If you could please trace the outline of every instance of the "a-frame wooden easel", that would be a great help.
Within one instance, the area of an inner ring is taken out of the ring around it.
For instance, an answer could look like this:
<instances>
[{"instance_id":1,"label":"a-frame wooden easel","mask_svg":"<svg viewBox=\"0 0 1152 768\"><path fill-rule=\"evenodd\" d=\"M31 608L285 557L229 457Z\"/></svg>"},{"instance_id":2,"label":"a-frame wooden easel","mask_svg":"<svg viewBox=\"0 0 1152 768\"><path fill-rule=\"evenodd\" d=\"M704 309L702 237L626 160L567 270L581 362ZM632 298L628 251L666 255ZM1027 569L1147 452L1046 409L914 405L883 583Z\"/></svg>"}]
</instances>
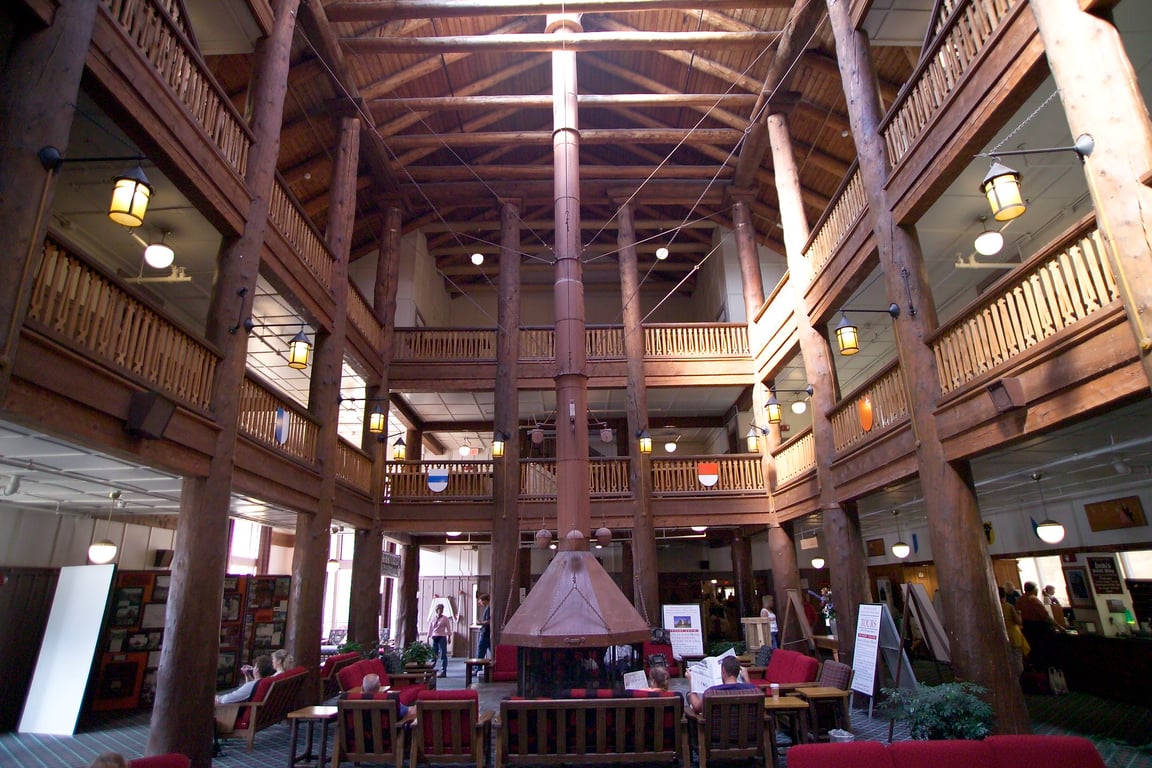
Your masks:
<instances>
[{"instance_id":1,"label":"a-frame wooden easel","mask_svg":"<svg viewBox=\"0 0 1152 768\"><path fill-rule=\"evenodd\" d=\"M804 611L802 600L798 590L788 588L783 620L779 627L779 634L781 647L805 643L810 653L815 654L816 647L812 628ZM790 623L793 617L801 634L800 638L796 638L794 633L789 632Z\"/></svg>"}]
</instances>

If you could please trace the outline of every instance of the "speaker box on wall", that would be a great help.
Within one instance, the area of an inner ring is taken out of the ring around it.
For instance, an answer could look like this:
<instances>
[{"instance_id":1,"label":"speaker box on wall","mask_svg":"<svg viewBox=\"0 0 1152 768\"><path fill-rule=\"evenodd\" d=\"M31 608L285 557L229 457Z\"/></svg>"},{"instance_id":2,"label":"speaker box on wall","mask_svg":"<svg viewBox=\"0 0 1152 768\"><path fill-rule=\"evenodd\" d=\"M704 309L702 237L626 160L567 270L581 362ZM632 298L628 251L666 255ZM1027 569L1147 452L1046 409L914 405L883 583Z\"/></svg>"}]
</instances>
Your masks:
<instances>
[{"instance_id":1,"label":"speaker box on wall","mask_svg":"<svg viewBox=\"0 0 1152 768\"><path fill-rule=\"evenodd\" d=\"M156 439L161 438L175 410L175 403L155 392L143 391L132 394L125 425L126 429L135 436Z\"/></svg>"},{"instance_id":2,"label":"speaker box on wall","mask_svg":"<svg viewBox=\"0 0 1152 768\"><path fill-rule=\"evenodd\" d=\"M706 570L704 571L710 570L710 560L698 560L700 570Z\"/></svg>"},{"instance_id":3,"label":"speaker box on wall","mask_svg":"<svg viewBox=\"0 0 1152 768\"><path fill-rule=\"evenodd\" d=\"M154 551L154 567L161 568L167 568L171 566L174 554L174 550L170 549L158 549Z\"/></svg>"}]
</instances>

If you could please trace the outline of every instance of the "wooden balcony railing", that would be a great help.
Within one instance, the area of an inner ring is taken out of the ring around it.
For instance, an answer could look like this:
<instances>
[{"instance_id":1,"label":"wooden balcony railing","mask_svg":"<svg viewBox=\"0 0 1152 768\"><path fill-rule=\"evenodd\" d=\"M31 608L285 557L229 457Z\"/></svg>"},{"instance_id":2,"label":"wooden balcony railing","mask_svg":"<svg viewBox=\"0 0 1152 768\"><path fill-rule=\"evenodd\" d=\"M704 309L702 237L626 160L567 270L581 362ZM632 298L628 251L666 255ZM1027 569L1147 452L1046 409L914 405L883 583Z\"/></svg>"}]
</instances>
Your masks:
<instances>
[{"instance_id":1,"label":"wooden balcony railing","mask_svg":"<svg viewBox=\"0 0 1152 768\"><path fill-rule=\"evenodd\" d=\"M175 12L181 4L152 0L104 0L103 5L156 71L218 149L225 160L240 177L244 176L252 139L242 118L236 111L186 34L186 20Z\"/></svg>"},{"instance_id":2,"label":"wooden balcony railing","mask_svg":"<svg viewBox=\"0 0 1152 768\"><path fill-rule=\"evenodd\" d=\"M903 374L898 360L894 360L883 370L836 406L830 417L832 425L836 453L856 447L874 432L878 432L908 417L910 413ZM864 429L867 421L871 422L869 429Z\"/></svg>"},{"instance_id":3,"label":"wooden balcony railing","mask_svg":"<svg viewBox=\"0 0 1152 768\"><path fill-rule=\"evenodd\" d=\"M816 275L826 266L848 233L868 207L867 197L864 190L863 178L858 167L854 166L851 172L816 227L804 252L804 256L811 264L811 274Z\"/></svg>"},{"instance_id":4,"label":"wooden balcony railing","mask_svg":"<svg viewBox=\"0 0 1152 768\"><path fill-rule=\"evenodd\" d=\"M773 452L776 474L776 487L780 487L788 482L809 472L816 468L815 445L813 432L810 427L804 430L779 447Z\"/></svg>"},{"instance_id":5,"label":"wooden balcony railing","mask_svg":"<svg viewBox=\"0 0 1152 768\"><path fill-rule=\"evenodd\" d=\"M645 326L646 357L653 358L746 357L750 354L747 325L742 323L705 323L701 324L677 324ZM494 362L496 354L496 333L494 329L403 328L396 330L394 359L405 362L446 361ZM589 359L624 359L623 328L619 326L589 326L586 330L586 354ZM520 330L520 359L526 361L553 360L555 347L554 332L550 329L526 327Z\"/></svg>"},{"instance_id":6,"label":"wooden balcony railing","mask_svg":"<svg viewBox=\"0 0 1152 768\"><path fill-rule=\"evenodd\" d=\"M404 461L387 463L386 471L387 496L391 501L408 500L484 500L493 498L493 466L491 461ZM429 479L441 474L445 475L446 488L438 492L429 487Z\"/></svg>"},{"instance_id":7,"label":"wooden balcony railing","mask_svg":"<svg viewBox=\"0 0 1152 768\"><path fill-rule=\"evenodd\" d=\"M763 494L765 490L762 461L759 455L741 454L688 457L677 459L654 459L651 463L653 496L695 495L704 494L731 495L748 495ZM700 464L705 462L717 464L719 479L710 487L703 484L700 478Z\"/></svg>"},{"instance_id":8,"label":"wooden balcony railing","mask_svg":"<svg viewBox=\"0 0 1152 768\"><path fill-rule=\"evenodd\" d=\"M336 473L338 479L345 482L366 493L371 493L371 486L373 462L373 458L341 437L338 441L338 449Z\"/></svg>"},{"instance_id":9,"label":"wooden balcony railing","mask_svg":"<svg viewBox=\"0 0 1152 768\"><path fill-rule=\"evenodd\" d=\"M269 201L269 219L302 260L309 270L326 290L331 288L331 274L333 258L327 246L298 204L288 191L282 179L277 175Z\"/></svg>"},{"instance_id":10,"label":"wooden balcony railing","mask_svg":"<svg viewBox=\"0 0 1152 768\"><path fill-rule=\"evenodd\" d=\"M206 410L211 402L213 375L219 357L199 340L156 312L97 270L66 251L64 246L48 238L45 242L43 263L34 280L27 319L63 341L72 349L79 350L113 367L129 373L161 392L200 410Z\"/></svg>"},{"instance_id":11,"label":"wooden balcony railing","mask_svg":"<svg viewBox=\"0 0 1152 768\"><path fill-rule=\"evenodd\" d=\"M1092 218L1082 222L1048 248L1036 255L958 317L939 330L930 343L936 358L941 390L944 394L954 391L984 373L1003 364L1065 328L1095 313L1119 298L1119 292L1098 230Z\"/></svg>"},{"instance_id":12,"label":"wooden balcony railing","mask_svg":"<svg viewBox=\"0 0 1152 768\"><path fill-rule=\"evenodd\" d=\"M960 82L971 69L1004 19L1021 0L960 0L940 4L940 14L933 22L934 38L913 75L888 113L881 128L893 166L899 162L950 98Z\"/></svg>"},{"instance_id":13,"label":"wooden balcony railing","mask_svg":"<svg viewBox=\"0 0 1152 768\"><path fill-rule=\"evenodd\" d=\"M347 317L350 324L361 333L371 349L379 351L383 348L384 338L383 330L368 302L354 285L349 284Z\"/></svg>"},{"instance_id":14,"label":"wooden balcony railing","mask_svg":"<svg viewBox=\"0 0 1152 768\"><path fill-rule=\"evenodd\" d=\"M274 392L248 374L241 385L239 427L241 432L273 449L311 464L315 464L318 426L305 412L294 403Z\"/></svg>"}]
</instances>

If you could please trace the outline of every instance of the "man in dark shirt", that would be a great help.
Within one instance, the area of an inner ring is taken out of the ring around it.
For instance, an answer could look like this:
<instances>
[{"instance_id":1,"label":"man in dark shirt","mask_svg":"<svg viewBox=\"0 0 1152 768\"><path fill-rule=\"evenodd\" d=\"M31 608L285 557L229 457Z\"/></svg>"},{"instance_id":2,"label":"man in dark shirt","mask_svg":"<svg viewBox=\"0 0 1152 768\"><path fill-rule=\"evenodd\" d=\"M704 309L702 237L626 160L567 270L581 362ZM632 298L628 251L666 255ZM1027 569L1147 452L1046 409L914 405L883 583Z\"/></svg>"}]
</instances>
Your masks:
<instances>
[{"instance_id":1,"label":"man in dark shirt","mask_svg":"<svg viewBox=\"0 0 1152 768\"><path fill-rule=\"evenodd\" d=\"M723 682L721 684L712 686L705 690L704 695L711 691L732 690L740 690L755 691L759 690L756 685L752 684L744 679L743 671L739 661L735 656L726 656L721 663L721 674ZM695 712L700 713L703 709L703 698L698 692L690 692L687 697L688 704Z\"/></svg>"}]
</instances>

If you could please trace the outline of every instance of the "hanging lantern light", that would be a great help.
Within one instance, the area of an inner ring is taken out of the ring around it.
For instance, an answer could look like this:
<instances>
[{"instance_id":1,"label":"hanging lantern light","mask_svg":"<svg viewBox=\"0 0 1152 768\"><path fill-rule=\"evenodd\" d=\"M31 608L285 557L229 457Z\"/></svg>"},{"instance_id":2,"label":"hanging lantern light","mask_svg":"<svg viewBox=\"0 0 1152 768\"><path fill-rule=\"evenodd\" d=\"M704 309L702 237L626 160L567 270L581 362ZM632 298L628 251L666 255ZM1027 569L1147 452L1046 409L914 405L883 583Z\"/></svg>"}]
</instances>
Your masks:
<instances>
[{"instance_id":1,"label":"hanging lantern light","mask_svg":"<svg viewBox=\"0 0 1152 768\"><path fill-rule=\"evenodd\" d=\"M387 423L387 418L381 407L378 404L369 415L369 422L368 429L371 434L382 434L386 431Z\"/></svg>"},{"instance_id":2,"label":"hanging lantern light","mask_svg":"<svg viewBox=\"0 0 1152 768\"><path fill-rule=\"evenodd\" d=\"M406 456L406 447L403 438L398 438L393 447L392 455L394 461L403 461Z\"/></svg>"},{"instance_id":3,"label":"hanging lantern light","mask_svg":"<svg viewBox=\"0 0 1152 768\"><path fill-rule=\"evenodd\" d=\"M846 313L842 311L842 318L835 329L835 333L840 353L845 356L850 356L859 352L859 341L858 328L847 319Z\"/></svg>"},{"instance_id":4,"label":"hanging lantern light","mask_svg":"<svg viewBox=\"0 0 1152 768\"><path fill-rule=\"evenodd\" d=\"M996 221L1009 221L1023 214L1026 210L1026 204L1023 199L1020 183L1021 173L998 162L993 163L980 185L981 192L985 195Z\"/></svg>"},{"instance_id":5,"label":"hanging lantern light","mask_svg":"<svg viewBox=\"0 0 1152 768\"><path fill-rule=\"evenodd\" d=\"M782 410L781 405L776 396L776 391L773 386L770 390L770 395L766 404L768 419L769 424L780 424L782 420Z\"/></svg>"},{"instance_id":6,"label":"hanging lantern light","mask_svg":"<svg viewBox=\"0 0 1152 768\"><path fill-rule=\"evenodd\" d=\"M311 342L305 334L302 326L300 330L290 341L289 345L288 366L297 370L301 370L307 368L309 354L312 348Z\"/></svg>"},{"instance_id":7,"label":"hanging lantern light","mask_svg":"<svg viewBox=\"0 0 1152 768\"><path fill-rule=\"evenodd\" d=\"M639 449L642 454L650 454L652 451L652 440L651 436L646 429L642 429L638 435Z\"/></svg>"},{"instance_id":8,"label":"hanging lantern light","mask_svg":"<svg viewBox=\"0 0 1152 768\"><path fill-rule=\"evenodd\" d=\"M154 189L144 174L142 167L138 166L114 178L114 188L108 214L111 221L126 227L133 228L141 226Z\"/></svg>"}]
</instances>

